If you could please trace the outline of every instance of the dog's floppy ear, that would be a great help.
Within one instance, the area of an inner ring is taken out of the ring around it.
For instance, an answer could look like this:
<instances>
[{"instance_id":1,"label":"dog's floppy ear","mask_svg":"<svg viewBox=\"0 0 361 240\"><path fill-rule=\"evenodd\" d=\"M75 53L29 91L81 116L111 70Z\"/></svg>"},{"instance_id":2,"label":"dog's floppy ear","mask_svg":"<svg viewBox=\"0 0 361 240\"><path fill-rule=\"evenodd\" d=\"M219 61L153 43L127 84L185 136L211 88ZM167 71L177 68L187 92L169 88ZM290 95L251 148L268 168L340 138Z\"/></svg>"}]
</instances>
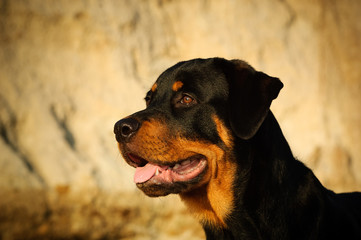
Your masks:
<instances>
[{"instance_id":1,"label":"dog's floppy ear","mask_svg":"<svg viewBox=\"0 0 361 240\"><path fill-rule=\"evenodd\" d=\"M277 78L271 77L264 73L256 71L246 63L240 60L232 60L234 70L229 79L228 79L230 88L229 91L229 115L231 127L238 137L246 140L251 138L255 135L268 113L272 100L278 96L279 92L283 86L282 82Z\"/></svg>"}]
</instances>

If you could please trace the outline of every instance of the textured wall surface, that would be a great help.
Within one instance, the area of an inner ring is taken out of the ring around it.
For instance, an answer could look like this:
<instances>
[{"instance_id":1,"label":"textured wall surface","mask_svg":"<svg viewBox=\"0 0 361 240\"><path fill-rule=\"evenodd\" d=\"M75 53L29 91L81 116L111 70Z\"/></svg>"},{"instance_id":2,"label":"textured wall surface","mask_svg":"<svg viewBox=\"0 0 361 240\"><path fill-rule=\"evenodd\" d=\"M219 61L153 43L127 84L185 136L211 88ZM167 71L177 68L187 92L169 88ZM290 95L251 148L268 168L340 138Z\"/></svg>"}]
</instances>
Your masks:
<instances>
[{"instance_id":1,"label":"textured wall surface","mask_svg":"<svg viewBox=\"0 0 361 240\"><path fill-rule=\"evenodd\" d=\"M197 0L174 1L166 0L103 1L99 0L79 1L54 0L42 1L0 0L0 239L48 238L113 239L200 239L204 237L201 229L176 196L157 199L147 198L136 189L132 180L134 170L123 162L118 152L112 130L117 120L144 107L143 98L145 93L161 72L178 61L198 57L219 57L244 59L257 69L280 78L285 86L272 108L296 156L314 170L324 185L337 191L361 190L361 14L361 2L357 0L336 1L316 0L241 0L237 1Z\"/></svg>"}]
</instances>

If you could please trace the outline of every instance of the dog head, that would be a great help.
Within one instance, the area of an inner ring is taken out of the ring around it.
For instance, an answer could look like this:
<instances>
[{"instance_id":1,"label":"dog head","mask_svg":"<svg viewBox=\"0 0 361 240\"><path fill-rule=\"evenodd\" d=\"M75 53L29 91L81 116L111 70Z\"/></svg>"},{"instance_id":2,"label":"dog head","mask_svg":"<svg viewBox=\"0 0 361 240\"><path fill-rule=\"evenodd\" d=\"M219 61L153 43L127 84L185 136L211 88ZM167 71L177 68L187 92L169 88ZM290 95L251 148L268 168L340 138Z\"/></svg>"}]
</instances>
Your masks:
<instances>
[{"instance_id":1,"label":"dog head","mask_svg":"<svg viewBox=\"0 0 361 240\"><path fill-rule=\"evenodd\" d=\"M163 196L173 193L186 194L221 179L226 184L232 185L232 170L235 161L233 155L234 141L238 138L246 141L255 135L268 113L271 102L276 98L283 84L277 79L255 70L245 62L240 60L227 60L219 58L197 59L178 63L161 74L145 97L147 107L143 110L133 114L119 121L115 125L114 130L120 151L127 163L136 168L134 180L138 187L150 197Z\"/></svg>"}]
</instances>

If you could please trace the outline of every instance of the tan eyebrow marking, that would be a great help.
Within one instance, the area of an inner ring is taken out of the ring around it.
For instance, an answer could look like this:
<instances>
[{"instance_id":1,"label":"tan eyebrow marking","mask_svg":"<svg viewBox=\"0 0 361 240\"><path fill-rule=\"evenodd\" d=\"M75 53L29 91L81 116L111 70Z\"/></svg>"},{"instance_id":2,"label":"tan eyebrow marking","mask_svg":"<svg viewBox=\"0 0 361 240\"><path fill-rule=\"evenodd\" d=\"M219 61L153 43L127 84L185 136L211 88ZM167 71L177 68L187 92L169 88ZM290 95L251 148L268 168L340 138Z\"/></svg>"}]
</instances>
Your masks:
<instances>
[{"instance_id":1,"label":"tan eyebrow marking","mask_svg":"<svg viewBox=\"0 0 361 240\"><path fill-rule=\"evenodd\" d=\"M172 89L173 91L177 91L183 86L183 82L179 81L177 81L173 84Z\"/></svg>"},{"instance_id":2,"label":"tan eyebrow marking","mask_svg":"<svg viewBox=\"0 0 361 240\"><path fill-rule=\"evenodd\" d=\"M151 89L152 92L156 92L155 91L157 87L157 85L158 84L154 83Z\"/></svg>"}]
</instances>

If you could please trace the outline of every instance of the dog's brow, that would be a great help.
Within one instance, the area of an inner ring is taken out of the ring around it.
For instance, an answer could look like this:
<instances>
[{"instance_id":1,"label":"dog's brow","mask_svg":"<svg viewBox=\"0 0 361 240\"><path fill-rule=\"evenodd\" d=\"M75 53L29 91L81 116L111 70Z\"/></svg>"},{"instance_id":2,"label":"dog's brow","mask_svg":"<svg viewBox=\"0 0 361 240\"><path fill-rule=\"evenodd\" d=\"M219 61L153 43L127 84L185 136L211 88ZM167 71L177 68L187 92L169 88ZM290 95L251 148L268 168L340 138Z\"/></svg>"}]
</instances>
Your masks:
<instances>
[{"instance_id":1,"label":"dog's brow","mask_svg":"<svg viewBox=\"0 0 361 240\"><path fill-rule=\"evenodd\" d=\"M173 84L172 89L173 91L177 91L183 86L183 82L179 81L177 81Z\"/></svg>"},{"instance_id":2,"label":"dog's brow","mask_svg":"<svg viewBox=\"0 0 361 240\"><path fill-rule=\"evenodd\" d=\"M154 93L157 88L157 84L155 83L154 83L151 89L152 93L153 91Z\"/></svg>"}]
</instances>

